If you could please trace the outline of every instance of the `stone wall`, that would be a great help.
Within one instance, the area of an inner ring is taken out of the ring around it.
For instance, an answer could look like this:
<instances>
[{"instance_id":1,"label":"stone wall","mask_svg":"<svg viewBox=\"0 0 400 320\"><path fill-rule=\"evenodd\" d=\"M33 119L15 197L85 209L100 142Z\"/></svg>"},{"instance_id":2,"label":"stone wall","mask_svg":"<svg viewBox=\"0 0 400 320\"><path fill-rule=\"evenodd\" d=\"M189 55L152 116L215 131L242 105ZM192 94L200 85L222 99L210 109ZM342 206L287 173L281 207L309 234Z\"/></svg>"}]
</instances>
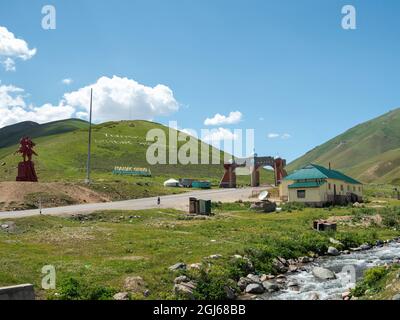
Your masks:
<instances>
[{"instance_id":1,"label":"stone wall","mask_svg":"<svg viewBox=\"0 0 400 320\"><path fill-rule=\"evenodd\" d=\"M6 287L0 287L0 300L35 300L35 297L33 285L29 284L23 284L21 285L12 286Z\"/></svg>"}]
</instances>

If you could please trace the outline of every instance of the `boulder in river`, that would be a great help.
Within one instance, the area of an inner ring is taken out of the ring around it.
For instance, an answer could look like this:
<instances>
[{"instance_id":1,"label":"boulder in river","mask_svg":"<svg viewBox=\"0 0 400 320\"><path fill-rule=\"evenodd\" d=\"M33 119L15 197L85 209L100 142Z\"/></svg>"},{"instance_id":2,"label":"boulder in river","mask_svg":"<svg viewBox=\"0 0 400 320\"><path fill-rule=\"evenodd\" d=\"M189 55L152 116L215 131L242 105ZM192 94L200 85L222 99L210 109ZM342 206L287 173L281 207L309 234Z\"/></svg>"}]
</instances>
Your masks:
<instances>
[{"instance_id":1,"label":"boulder in river","mask_svg":"<svg viewBox=\"0 0 400 320\"><path fill-rule=\"evenodd\" d=\"M239 288L243 291L245 290L248 285L253 283L254 282L250 279L246 277L241 277L238 282L237 284Z\"/></svg>"},{"instance_id":2,"label":"boulder in river","mask_svg":"<svg viewBox=\"0 0 400 320\"><path fill-rule=\"evenodd\" d=\"M334 256L338 256L340 254L338 250L339 249L337 249L334 247L329 247L328 250L328 255Z\"/></svg>"},{"instance_id":3,"label":"boulder in river","mask_svg":"<svg viewBox=\"0 0 400 320\"><path fill-rule=\"evenodd\" d=\"M371 246L368 244L362 244L359 248L362 250L367 250L371 249Z\"/></svg>"},{"instance_id":4,"label":"boulder in river","mask_svg":"<svg viewBox=\"0 0 400 320\"><path fill-rule=\"evenodd\" d=\"M308 300L319 300L320 298L318 294L319 293L313 292L308 296Z\"/></svg>"},{"instance_id":5,"label":"boulder in river","mask_svg":"<svg viewBox=\"0 0 400 320\"><path fill-rule=\"evenodd\" d=\"M265 289L269 292L279 291L277 290L279 290L279 286L275 283L271 281L264 281L262 284Z\"/></svg>"},{"instance_id":6,"label":"boulder in river","mask_svg":"<svg viewBox=\"0 0 400 320\"><path fill-rule=\"evenodd\" d=\"M247 286L245 291L247 293L260 294L265 292L264 287L260 284L256 283L252 283Z\"/></svg>"},{"instance_id":7,"label":"boulder in river","mask_svg":"<svg viewBox=\"0 0 400 320\"><path fill-rule=\"evenodd\" d=\"M251 283L261 283L260 277L258 275L252 274L248 274L247 277L249 279L253 282Z\"/></svg>"},{"instance_id":8,"label":"boulder in river","mask_svg":"<svg viewBox=\"0 0 400 320\"><path fill-rule=\"evenodd\" d=\"M276 270L281 273L285 273L289 270L288 269L284 262L283 262L279 259L275 258L273 261L273 265Z\"/></svg>"},{"instance_id":9,"label":"boulder in river","mask_svg":"<svg viewBox=\"0 0 400 320\"><path fill-rule=\"evenodd\" d=\"M335 273L328 269L320 267L315 267L314 269L313 267L312 273L315 277L324 280L329 280L336 279L336 277Z\"/></svg>"}]
</instances>

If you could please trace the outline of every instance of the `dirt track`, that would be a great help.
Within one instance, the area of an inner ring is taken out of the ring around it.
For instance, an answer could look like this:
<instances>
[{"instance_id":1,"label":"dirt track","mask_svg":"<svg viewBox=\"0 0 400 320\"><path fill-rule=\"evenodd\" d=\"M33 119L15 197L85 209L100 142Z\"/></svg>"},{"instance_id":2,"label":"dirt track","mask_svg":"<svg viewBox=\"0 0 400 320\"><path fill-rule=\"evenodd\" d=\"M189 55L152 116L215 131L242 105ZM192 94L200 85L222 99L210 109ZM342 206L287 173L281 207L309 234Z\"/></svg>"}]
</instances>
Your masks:
<instances>
[{"instance_id":1,"label":"dirt track","mask_svg":"<svg viewBox=\"0 0 400 320\"><path fill-rule=\"evenodd\" d=\"M81 213L85 214L99 210L139 210L157 208L171 208L188 211L189 197L196 197L201 199L225 202L231 202L239 200L245 201L251 199L253 191L265 190L267 188L244 188L242 189L222 189L197 191L173 195L169 195L161 197L161 204L157 206L157 197L120 201L115 202L83 204L61 207L43 209L42 214L45 215L53 215L57 216L70 215ZM35 209L36 210L31 210L8 212L0 212L0 219L14 218L18 218L39 215L39 210Z\"/></svg>"},{"instance_id":2,"label":"dirt track","mask_svg":"<svg viewBox=\"0 0 400 320\"><path fill-rule=\"evenodd\" d=\"M53 182L55 183L8 182L0 182L0 210L11 210L26 206L27 198L34 198L34 195L39 193L44 195L47 198L51 198L64 199L73 204L95 203L108 201L111 200L85 187L73 184Z\"/></svg>"}]
</instances>

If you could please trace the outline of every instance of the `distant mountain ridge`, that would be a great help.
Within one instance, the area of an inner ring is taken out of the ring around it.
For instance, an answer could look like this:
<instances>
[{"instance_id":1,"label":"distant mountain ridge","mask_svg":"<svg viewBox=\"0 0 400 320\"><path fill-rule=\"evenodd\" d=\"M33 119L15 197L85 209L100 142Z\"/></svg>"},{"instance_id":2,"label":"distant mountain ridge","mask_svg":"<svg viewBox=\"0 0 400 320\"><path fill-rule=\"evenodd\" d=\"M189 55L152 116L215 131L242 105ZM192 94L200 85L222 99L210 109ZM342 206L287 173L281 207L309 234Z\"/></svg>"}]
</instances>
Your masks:
<instances>
[{"instance_id":1,"label":"distant mountain ridge","mask_svg":"<svg viewBox=\"0 0 400 320\"><path fill-rule=\"evenodd\" d=\"M80 119L69 119L67 120L63 120L51 122L43 124L39 124L35 122L30 121L26 121L0 128L0 148L2 148L17 144L22 136L26 135L34 138L53 135L64 133L86 128L88 126L88 122Z\"/></svg>"},{"instance_id":2,"label":"distant mountain ridge","mask_svg":"<svg viewBox=\"0 0 400 320\"><path fill-rule=\"evenodd\" d=\"M339 170L363 182L368 182L400 184L400 107L381 116L358 125L352 128L340 135L313 149L289 164L288 170L293 171L311 163L322 165L327 167L330 162L334 169Z\"/></svg>"}]
</instances>

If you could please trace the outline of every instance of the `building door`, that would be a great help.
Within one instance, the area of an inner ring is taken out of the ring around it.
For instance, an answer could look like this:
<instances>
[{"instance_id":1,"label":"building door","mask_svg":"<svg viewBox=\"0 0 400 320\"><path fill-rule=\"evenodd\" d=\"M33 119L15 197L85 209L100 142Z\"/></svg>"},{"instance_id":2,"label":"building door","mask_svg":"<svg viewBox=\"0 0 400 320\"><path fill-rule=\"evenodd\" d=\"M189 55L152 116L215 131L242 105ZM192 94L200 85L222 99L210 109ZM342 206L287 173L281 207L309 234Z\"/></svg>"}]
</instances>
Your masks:
<instances>
[{"instance_id":1,"label":"building door","mask_svg":"<svg viewBox=\"0 0 400 320\"><path fill-rule=\"evenodd\" d=\"M336 184L332 185L334 186L334 192L333 203L335 206L337 199L337 195Z\"/></svg>"}]
</instances>

